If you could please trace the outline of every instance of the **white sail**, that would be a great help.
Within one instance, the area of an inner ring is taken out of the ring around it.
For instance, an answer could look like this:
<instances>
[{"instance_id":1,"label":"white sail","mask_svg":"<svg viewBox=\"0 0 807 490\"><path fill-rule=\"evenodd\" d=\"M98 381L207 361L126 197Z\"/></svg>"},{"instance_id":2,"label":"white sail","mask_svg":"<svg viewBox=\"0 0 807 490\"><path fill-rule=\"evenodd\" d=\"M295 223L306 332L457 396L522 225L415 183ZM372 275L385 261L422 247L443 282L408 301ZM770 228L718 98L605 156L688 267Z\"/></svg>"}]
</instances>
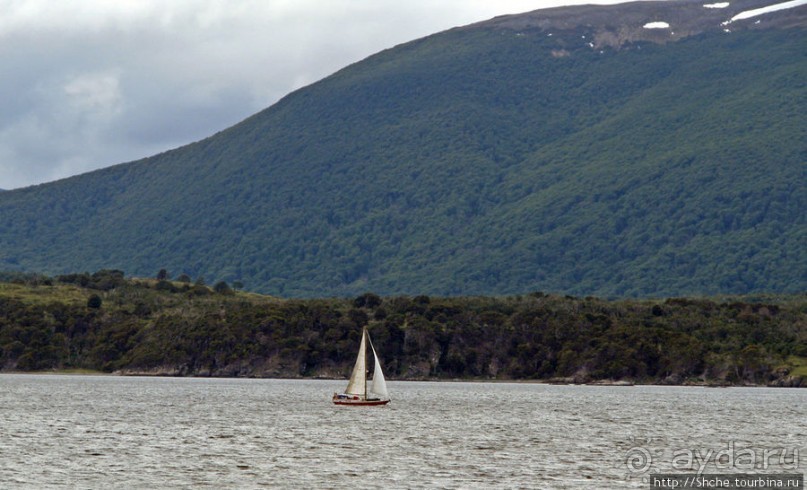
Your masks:
<instances>
[{"instance_id":1,"label":"white sail","mask_svg":"<svg viewBox=\"0 0 807 490\"><path fill-rule=\"evenodd\" d=\"M372 386L369 390L381 399L389 399L389 397L383 372L381 366L380 362L368 333L367 335L374 358L374 369Z\"/></svg>"},{"instance_id":2,"label":"white sail","mask_svg":"<svg viewBox=\"0 0 807 490\"><path fill-rule=\"evenodd\" d=\"M367 334L363 329L362 337L356 362L348 385L345 393L352 395L366 396L366 340Z\"/></svg>"},{"instance_id":3,"label":"white sail","mask_svg":"<svg viewBox=\"0 0 807 490\"><path fill-rule=\"evenodd\" d=\"M371 342L371 348L373 352L375 364L371 391L377 396L382 399L389 399L389 397L384 376L379 359Z\"/></svg>"}]
</instances>

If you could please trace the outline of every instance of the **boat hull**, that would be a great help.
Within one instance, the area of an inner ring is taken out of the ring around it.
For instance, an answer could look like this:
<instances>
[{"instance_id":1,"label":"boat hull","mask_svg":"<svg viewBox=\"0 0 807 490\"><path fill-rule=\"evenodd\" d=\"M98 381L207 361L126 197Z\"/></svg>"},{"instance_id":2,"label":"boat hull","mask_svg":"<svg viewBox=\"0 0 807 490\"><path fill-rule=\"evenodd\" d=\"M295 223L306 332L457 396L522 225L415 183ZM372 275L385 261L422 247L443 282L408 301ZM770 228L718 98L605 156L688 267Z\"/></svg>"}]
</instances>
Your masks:
<instances>
[{"instance_id":1,"label":"boat hull","mask_svg":"<svg viewBox=\"0 0 807 490\"><path fill-rule=\"evenodd\" d=\"M334 397L332 401L335 405L352 406L382 406L388 404L391 400L369 400L346 398L338 398Z\"/></svg>"}]
</instances>

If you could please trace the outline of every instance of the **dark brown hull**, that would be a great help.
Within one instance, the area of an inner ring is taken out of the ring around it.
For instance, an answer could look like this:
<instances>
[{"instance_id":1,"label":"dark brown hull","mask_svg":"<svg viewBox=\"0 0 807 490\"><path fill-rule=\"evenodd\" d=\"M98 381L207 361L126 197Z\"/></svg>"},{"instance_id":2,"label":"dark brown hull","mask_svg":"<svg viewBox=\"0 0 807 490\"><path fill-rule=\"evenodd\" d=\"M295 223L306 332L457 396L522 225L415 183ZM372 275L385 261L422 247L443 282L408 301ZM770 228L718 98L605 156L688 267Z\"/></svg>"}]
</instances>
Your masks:
<instances>
[{"instance_id":1,"label":"dark brown hull","mask_svg":"<svg viewBox=\"0 0 807 490\"><path fill-rule=\"evenodd\" d=\"M354 406L380 406L388 404L390 400L364 400L342 399L334 398L333 403L337 405Z\"/></svg>"}]
</instances>

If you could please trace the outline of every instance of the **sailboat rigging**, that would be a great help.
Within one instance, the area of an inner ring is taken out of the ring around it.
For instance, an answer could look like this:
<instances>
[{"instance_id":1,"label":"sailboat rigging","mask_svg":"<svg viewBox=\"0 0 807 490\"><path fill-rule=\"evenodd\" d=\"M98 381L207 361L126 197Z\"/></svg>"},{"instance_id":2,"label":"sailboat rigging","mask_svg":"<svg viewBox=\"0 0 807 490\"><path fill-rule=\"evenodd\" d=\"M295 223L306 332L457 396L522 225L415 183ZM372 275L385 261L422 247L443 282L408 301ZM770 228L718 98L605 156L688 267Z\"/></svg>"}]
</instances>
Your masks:
<instances>
[{"instance_id":1,"label":"sailboat rigging","mask_svg":"<svg viewBox=\"0 0 807 490\"><path fill-rule=\"evenodd\" d=\"M347 387L344 393L333 393L333 403L339 405L365 406L386 405L390 400L381 364L365 326L362 331L362 336L356 361ZM367 371L367 343L369 343L374 359L374 367L372 383L368 388Z\"/></svg>"}]
</instances>

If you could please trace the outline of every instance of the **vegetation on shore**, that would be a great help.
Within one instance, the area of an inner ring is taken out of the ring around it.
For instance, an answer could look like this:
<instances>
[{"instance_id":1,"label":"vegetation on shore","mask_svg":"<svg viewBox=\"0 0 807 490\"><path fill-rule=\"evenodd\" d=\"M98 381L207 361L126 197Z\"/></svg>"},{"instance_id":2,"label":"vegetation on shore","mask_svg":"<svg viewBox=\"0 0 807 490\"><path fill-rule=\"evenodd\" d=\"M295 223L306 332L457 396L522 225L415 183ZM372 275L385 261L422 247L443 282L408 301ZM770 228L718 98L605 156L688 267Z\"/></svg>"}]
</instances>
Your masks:
<instances>
[{"instance_id":1,"label":"vegetation on shore","mask_svg":"<svg viewBox=\"0 0 807 490\"><path fill-rule=\"evenodd\" d=\"M355 298L287 300L238 291L221 282L210 288L202 280L126 279L121 271L104 270L91 274L72 274L53 278L35 275L6 274L0 282L0 369L7 371L33 371L74 369L137 374L280 377L342 377L348 375L355 358L361 327L367 325L391 379L482 379L575 382L620 381L673 384L761 384L779 386L807 386L807 295L608 301L591 297L579 298L535 292L519 296L479 297L379 296L369 292Z\"/></svg>"}]
</instances>

